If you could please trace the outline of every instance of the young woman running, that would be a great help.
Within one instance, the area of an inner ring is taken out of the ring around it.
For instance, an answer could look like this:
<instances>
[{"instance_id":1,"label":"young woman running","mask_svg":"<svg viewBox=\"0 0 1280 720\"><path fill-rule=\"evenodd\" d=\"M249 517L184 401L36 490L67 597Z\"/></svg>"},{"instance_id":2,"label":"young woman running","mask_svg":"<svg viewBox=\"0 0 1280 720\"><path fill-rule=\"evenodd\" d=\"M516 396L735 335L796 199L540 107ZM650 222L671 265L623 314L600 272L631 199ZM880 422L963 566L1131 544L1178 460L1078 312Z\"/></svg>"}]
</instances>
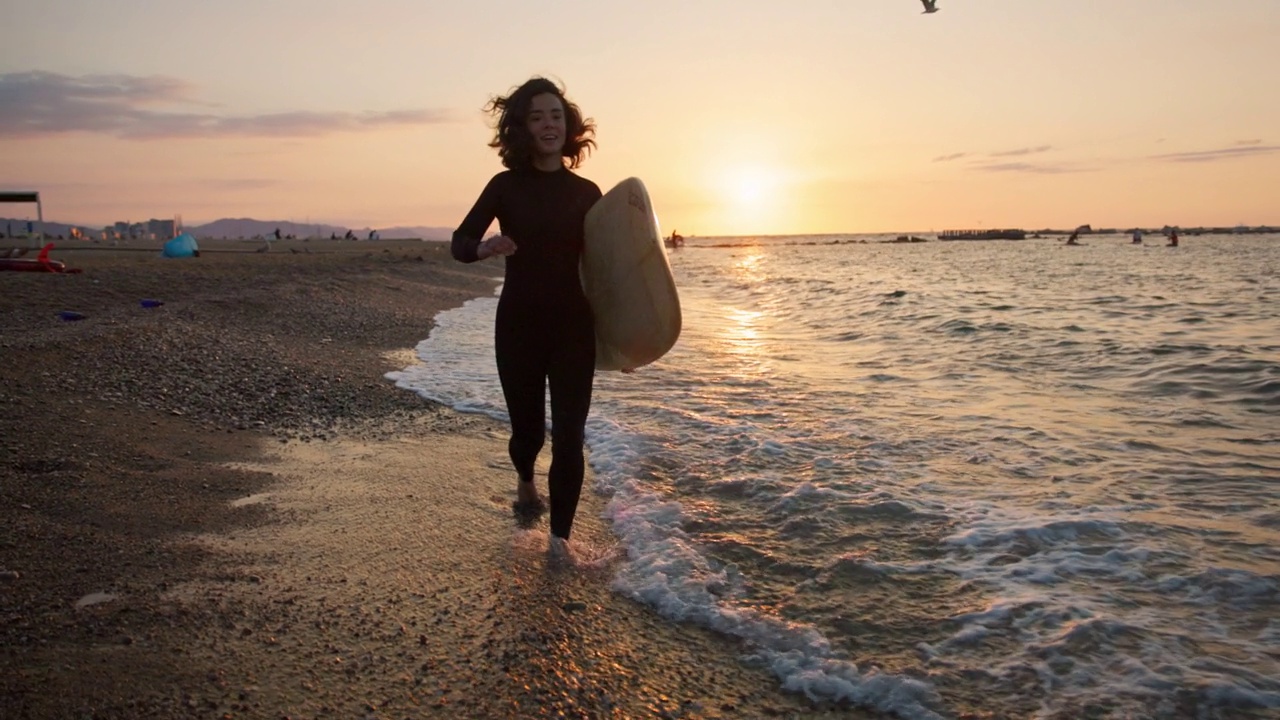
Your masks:
<instances>
[{"instance_id":1,"label":"young woman running","mask_svg":"<svg viewBox=\"0 0 1280 720\"><path fill-rule=\"evenodd\" d=\"M489 145L496 149L506 170L492 177L452 237L451 250L457 260L468 263L496 256L505 257L505 278L496 314L495 351L498 371L511 423L510 456L517 474L517 513L538 514L544 509L534 486L534 463L544 443L546 390L550 386L552 457L548 478L551 535L568 541L584 477L584 431L593 389L595 354L593 318L578 277L586 211L602 196L598 185L572 172L594 147L594 125L554 82L536 76L503 97L494 97L484 109L496 118L495 134ZM499 234L480 240L495 218L499 221Z\"/></svg>"}]
</instances>

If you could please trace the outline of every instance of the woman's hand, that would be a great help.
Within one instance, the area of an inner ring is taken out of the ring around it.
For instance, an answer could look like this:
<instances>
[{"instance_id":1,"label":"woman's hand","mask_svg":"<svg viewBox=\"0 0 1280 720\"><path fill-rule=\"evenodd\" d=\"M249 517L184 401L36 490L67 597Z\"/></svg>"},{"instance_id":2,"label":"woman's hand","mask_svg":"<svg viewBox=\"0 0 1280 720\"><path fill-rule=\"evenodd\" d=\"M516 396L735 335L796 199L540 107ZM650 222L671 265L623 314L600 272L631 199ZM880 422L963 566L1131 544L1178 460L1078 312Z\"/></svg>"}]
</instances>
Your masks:
<instances>
[{"instance_id":1,"label":"woman's hand","mask_svg":"<svg viewBox=\"0 0 1280 720\"><path fill-rule=\"evenodd\" d=\"M477 257L482 260L497 255L508 256L514 254L517 248L515 243L511 238L501 235L494 235L480 243L477 249Z\"/></svg>"}]
</instances>

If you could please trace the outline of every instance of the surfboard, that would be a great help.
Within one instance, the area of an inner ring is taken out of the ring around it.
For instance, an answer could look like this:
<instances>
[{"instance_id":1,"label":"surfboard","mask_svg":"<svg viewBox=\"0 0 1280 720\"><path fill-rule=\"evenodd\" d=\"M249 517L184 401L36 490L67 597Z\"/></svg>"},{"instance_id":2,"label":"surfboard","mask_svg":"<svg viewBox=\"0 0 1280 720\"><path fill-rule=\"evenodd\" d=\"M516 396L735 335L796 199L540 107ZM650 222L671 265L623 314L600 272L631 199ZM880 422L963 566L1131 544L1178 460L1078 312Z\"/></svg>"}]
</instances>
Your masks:
<instances>
[{"instance_id":1,"label":"surfboard","mask_svg":"<svg viewBox=\"0 0 1280 720\"><path fill-rule=\"evenodd\" d=\"M682 316L677 290L654 210L647 191L641 180L633 177L622 181L602 196L588 211L585 221L585 241L580 268L582 284L593 313L596 338L596 368L600 370L634 369L656 361L674 346L682 328Z\"/></svg>"}]
</instances>

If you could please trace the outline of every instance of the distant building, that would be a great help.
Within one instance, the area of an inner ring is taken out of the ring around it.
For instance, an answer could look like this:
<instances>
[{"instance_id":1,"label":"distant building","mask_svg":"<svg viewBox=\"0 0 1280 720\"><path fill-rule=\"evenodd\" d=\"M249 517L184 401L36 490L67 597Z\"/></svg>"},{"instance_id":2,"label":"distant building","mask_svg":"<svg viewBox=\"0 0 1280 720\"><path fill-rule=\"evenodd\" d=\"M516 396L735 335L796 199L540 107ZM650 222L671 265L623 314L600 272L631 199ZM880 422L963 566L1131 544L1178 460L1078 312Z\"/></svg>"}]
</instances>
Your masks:
<instances>
[{"instance_id":1,"label":"distant building","mask_svg":"<svg viewBox=\"0 0 1280 720\"><path fill-rule=\"evenodd\" d=\"M114 225L104 229L105 232L121 239L135 239L168 240L177 236L177 223L174 219L162 220L152 218L145 222L133 223L125 221L117 221Z\"/></svg>"},{"instance_id":2,"label":"distant building","mask_svg":"<svg viewBox=\"0 0 1280 720\"><path fill-rule=\"evenodd\" d=\"M150 219L147 223L146 231L153 239L162 240L168 240L177 236L176 223L173 219L167 220Z\"/></svg>"}]
</instances>

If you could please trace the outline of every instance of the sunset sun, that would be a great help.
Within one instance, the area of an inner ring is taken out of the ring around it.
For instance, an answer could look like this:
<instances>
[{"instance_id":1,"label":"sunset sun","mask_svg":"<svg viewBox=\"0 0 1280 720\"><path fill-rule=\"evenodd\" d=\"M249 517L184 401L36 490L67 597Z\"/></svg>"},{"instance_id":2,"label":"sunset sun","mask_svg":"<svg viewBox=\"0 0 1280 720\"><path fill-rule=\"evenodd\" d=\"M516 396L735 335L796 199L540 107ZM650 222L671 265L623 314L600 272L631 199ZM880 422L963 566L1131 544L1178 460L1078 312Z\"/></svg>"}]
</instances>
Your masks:
<instances>
[{"instance_id":1,"label":"sunset sun","mask_svg":"<svg viewBox=\"0 0 1280 720\"><path fill-rule=\"evenodd\" d=\"M758 209L762 204L768 205L771 194L776 190L778 183L774 173L764 168L741 168L730 172L726 185L728 199L740 210Z\"/></svg>"},{"instance_id":2,"label":"sunset sun","mask_svg":"<svg viewBox=\"0 0 1280 720\"><path fill-rule=\"evenodd\" d=\"M726 232L750 233L755 232L771 233L780 231L786 218L786 182L782 175L774 168L762 164L729 166L721 171L715 182L719 198L719 212L715 224Z\"/></svg>"}]
</instances>

